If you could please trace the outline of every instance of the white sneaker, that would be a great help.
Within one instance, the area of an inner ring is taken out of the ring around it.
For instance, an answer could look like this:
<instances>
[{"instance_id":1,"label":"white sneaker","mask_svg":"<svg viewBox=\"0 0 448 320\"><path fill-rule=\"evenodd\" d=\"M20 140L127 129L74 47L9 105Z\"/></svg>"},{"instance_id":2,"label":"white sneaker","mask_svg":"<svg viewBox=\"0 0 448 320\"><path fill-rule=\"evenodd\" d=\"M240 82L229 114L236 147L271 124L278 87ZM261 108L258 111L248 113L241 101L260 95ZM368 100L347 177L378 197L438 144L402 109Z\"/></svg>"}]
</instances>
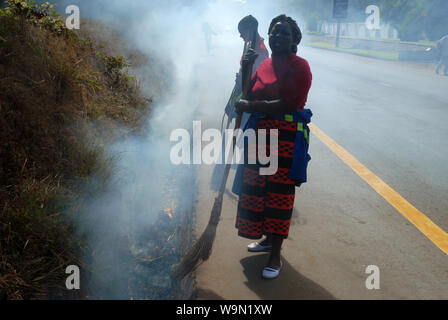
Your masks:
<instances>
[{"instance_id":1,"label":"white sneaker","mask_svg":"<svg viewBox=\"0 0 448 320\"><path fill-rule=\"evenodd\" d=\"M283 262L281 260L281 265L279 269L276 269L269 267L264 268L262 273L262 277L266 279L274 279L278 277L283 266Z\"/></svg>"},{"instance_id":2,"label":"white sneaker","mask_svg":"<svg viewBox=\"0 0 448 320\"><path fill-rule=\"evenodd\" d=\"M248 245L248 251L251 252L267 252L271 251L272 247L273 246L264 246L257 242L254 242Z\"/></svg>"}]
</instances>

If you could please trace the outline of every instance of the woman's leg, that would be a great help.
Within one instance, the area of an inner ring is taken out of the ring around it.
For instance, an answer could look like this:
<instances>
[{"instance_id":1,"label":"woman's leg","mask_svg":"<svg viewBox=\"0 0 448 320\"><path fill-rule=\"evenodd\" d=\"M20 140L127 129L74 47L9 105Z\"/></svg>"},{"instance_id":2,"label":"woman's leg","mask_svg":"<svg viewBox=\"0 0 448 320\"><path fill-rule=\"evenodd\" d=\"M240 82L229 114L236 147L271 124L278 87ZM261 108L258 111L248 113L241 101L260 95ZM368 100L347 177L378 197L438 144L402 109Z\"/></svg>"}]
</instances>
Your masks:
<instances>
[{"instance_id":1,"label":"woman's leg","mask_svg":"<svg viewBox=\"0 0 448 320\"><path fill-rule=\"evenodd\" d=\"M268 265L266 266L276 269L280 269L281 265L281 252L282 244L284 239L282 236L276 235L272 235L270 236L272 243L272 249L271 254L269 258Z\"/></svg>"},{"instance_id":2,"label":"woman's leg","mask_svg":"<svg viewBox=\"0 0 448 320\"><path fill-rule=\"evenodd\" d=\"M445 57L443 62L444 64L444 75L447 76L448 74L448 56L446 57Z\"/></svg>"},{"instance_id":3,"label":"woman's leg","mask_svg":"<svg viewBox=\"0 0 448 320\"><path fill-rule=\"evenodd\" d=\"M435 71L436 74L439 74L440 68L441 68L443 64L443 60L441 59L437 65Z\"/></svg>"},{"instance_id":4,"label":"woman's leg","mask_svg":"<svg viewBox=\"0 0 448 320\"><path fill-rule=\"evenodd\" d=\"M267 176L264 214L265 218L263 228L264 233L268 234L266 241L271 243L272 247L267 267L276 269L280 269L281 265L281 250L284 239L288 236L293 208L294 208L295 188L295 181L289 177L290 169L293 163L295 138L297 134L297 123L278 120L273 120L267 127L278 128L278 144L274 154L278 155L278 171L273 175Z\"/></svg>"},{"instance_id":5,"label":"woman's leg","mask_svg":"<svg viewBox=\"0 0 448 320\"><path fill-rule=\"evenodd\" d=\"M272 246L272 237L270 235L266 235L265 239L259 243L263 246Z\"/></svg>"}]
</instances>

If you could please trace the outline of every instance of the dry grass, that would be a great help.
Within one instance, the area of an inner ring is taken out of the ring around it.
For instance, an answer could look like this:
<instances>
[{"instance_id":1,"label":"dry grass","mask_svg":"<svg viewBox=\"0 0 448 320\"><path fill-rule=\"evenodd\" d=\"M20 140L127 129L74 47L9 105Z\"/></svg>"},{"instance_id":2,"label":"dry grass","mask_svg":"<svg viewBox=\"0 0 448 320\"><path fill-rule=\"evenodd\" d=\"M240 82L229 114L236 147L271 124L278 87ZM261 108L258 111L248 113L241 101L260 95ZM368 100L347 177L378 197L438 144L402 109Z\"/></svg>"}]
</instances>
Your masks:
<instances>
[{"instance_id":1,"label":"dry grass","mask_svg":"<svg viewBox=\"0 0 448 320\"><path fill-rule=\"evenodd\" d=\"M84 40L67 30L62 31L47 22L41 24L32 13L25 15L17 13L6 15L0 13L0 127L0 257L0 299L31 299L48 297L52 289L65 285L65 268L70 264L83 264L77 258L82 248L82 241L73 238L73 227L62 213L69 212L76 213L82 181L88 179L95 171L106 181L111 169L103 151L104 145L123 134L140 130L142 123L149 111L149 100L142 96L138 81L129 75L127 70L128 62L124 58L111 56L110 49L98 47L95 41ZM139 58L141 63L145 64L145 59L136 53Z\"/></svg>"}]
</instances>

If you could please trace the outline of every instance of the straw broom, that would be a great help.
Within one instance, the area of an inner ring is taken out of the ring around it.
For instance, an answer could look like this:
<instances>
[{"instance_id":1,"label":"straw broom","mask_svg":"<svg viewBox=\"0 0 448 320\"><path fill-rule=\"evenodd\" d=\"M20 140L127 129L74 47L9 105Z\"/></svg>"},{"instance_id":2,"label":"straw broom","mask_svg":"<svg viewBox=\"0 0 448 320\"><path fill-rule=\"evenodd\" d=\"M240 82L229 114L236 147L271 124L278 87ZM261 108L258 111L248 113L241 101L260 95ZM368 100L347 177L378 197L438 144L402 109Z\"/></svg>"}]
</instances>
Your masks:
<instances>
[{"instance_id":1,"label":"straw broom","mask_svg":"<svg viewBox=\"0 0 448 320\"><path fill-rule=\"evenodd\" d=\"M205 230L201 236L183 258L172 274L171 277L175 279L182 279L187 275L196 269L200 262L206 261L210 256L222 210L223 198L229 173L231 166L231 161L227 161L226 164L224 173L218 194L214 201L213 207L210 216L209 222ZM250 87L250 81L252 73L252 69L257 55L252 55L248 61L243 55L243 64L242 68L243 80L243 99L247 99L248 94ZM236 140L235 132L241 127L242 114L238 114L235 124L232 149L235 150ZM252 42L245 43L245 48L255 49L256 37L257 32L255 30ZM233 110L229 113L232 114Z\"/></svg>"}]
</instances>

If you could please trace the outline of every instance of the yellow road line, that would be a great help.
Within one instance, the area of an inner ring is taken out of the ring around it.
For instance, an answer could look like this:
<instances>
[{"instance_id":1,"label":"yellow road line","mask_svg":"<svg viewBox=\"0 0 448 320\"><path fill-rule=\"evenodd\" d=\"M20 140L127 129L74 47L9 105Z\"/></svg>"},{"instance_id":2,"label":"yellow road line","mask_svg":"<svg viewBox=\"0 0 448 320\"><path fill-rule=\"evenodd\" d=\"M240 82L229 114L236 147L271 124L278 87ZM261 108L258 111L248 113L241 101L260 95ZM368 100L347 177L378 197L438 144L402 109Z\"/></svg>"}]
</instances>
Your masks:
<instances>
[{"instance_id":1,"label":"yellow road line","mask_svg":"<svg viewBox=\"0 0 448 320\"><path fill-rule=\"evenodd\" d=\"M345 163L365 181L379 194L396 209L441 250L446 254L448 254L448 234L417 209L404 198L383 181L354 157L349 152L339 145L314 124L309 125L311 131Z\"/></svg>"}]
</instances>

